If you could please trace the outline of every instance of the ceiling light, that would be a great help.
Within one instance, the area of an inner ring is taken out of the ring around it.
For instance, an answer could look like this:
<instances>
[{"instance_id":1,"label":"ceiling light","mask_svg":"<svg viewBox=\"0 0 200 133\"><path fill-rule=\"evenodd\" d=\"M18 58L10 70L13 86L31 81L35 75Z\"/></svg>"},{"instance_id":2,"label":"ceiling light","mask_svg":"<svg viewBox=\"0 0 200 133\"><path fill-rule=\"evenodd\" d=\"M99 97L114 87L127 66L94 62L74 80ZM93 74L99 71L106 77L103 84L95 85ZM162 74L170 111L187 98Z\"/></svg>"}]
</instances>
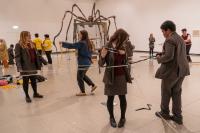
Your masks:
<instances>
[{"instance_id":1,"label":"ceiling light","mask_svg":"<svg viewBox=\"0 0 200 133\"><path fill-rule=\"evenodd\" d=\"M16 25L15 25L11 27L14 29L18 29L20 27Z\"/></svg>"}]
</instances>

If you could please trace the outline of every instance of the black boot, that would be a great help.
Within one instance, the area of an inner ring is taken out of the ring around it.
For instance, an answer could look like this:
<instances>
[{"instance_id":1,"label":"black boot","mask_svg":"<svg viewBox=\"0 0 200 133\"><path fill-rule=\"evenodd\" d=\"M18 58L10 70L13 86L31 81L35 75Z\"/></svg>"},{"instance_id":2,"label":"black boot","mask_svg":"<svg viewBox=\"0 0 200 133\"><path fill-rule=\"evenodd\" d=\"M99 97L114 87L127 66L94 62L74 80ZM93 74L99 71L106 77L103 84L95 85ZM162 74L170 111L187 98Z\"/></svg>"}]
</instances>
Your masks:
<instances>
[{"instance_id":1,"label":"black boot","mask_svg":"<svg viewBox=\"0 0 200 133\"><path fill-rule=\"evenodd\" d=\"M160 112L156 112L155 115L160 118L162 118L166 120L170 120L171 118L169 114L163 113L162 111Z\"/></svg>"},{"instance_id":2,"label":"black boot","mask_svg":"<svg viewBox=\"0 0 200 133\"><path fill-rule=\"evenodd\" d=\"M34 93L33 97L36 98L43 98L43 95L41 95L38 93Z\"/></svg>"},{"instance_id":3,"label":"black boot","mask_svg":"<svg viewBox=\"0 0 200 133\"><path fill-rule=\"evenodd\" d=\"M126 123L126 119L125 118L121 118L118 124L118 128L120 128L124 127L125 123Z\"/></svg>"},{"instance_id":4,"label":"black boot","mask_svg":"<svg viewBox=\"0 0 200 133\"><path fill-rule=\"evenodd\" d=\"M173 115L172 117L171 115L171 120L175 122L180 125L184 124L183 123L183 118L182 117L178 117Z\"/></svg>"},{"instance_id":5,"label":"black boot","mask_svg":"<svg viewBox=\"0 0 200 133\"><path fill-rule=\"evenodd\" d=\"M117 122L116 124L115 118L110 118L110 125L114 128L118 127L117 126Z\"/></svg>"},{"instance_id":6,"label":"black boot","mask_svg":"<svg viewBox=\"0 0 200 133\"><path fill-rule=\"evenodd\" d=\"M33 101L29 98L31 97L26 97L25 99L27 103L31 103Z\"/></svg>"}]
</instances>

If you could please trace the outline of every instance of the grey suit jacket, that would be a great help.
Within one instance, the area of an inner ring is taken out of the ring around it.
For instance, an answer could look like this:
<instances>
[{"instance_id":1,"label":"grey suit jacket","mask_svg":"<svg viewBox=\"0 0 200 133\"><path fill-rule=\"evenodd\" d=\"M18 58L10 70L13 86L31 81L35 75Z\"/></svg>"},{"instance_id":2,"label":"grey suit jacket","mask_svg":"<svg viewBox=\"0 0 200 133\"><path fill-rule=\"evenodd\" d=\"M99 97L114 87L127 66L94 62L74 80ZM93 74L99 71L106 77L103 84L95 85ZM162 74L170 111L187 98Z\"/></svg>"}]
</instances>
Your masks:
<instances>
[{"instance_id":1,"label":"grey suit jacket","mask_svg":"<svg viewBox=\"0 0 200 133\"><path fill-rule=\"evenodd\" d=\"M160 58L157 59L157 60L160 65L161 62L161 66L158 69L156 73L155 77L161 79L173 79L179 77L184 77L188 75L190 75L189 65L187 59L185 44L182 38L175 32L167 39L166 39L163 47L163 51Z\"/></svg>"}]
</instances>

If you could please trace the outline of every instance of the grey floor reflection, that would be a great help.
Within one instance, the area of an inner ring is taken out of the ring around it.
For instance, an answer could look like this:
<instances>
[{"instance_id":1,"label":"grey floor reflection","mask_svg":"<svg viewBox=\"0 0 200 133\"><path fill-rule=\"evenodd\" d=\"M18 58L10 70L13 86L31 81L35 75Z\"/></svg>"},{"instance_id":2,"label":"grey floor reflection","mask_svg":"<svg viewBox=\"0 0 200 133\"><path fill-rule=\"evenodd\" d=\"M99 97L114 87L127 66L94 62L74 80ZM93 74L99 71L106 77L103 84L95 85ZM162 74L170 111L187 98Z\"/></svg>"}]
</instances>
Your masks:
<instances>
[{"instance_id":1,"label":"grey floor reflection","mask_svg":"<svg viewBox=\"0 0 200 133\"><path fill-rule=\"evenodd\" d=\"M21 115L25 117L36 116L40 116L55 112L64 109L62 108L67 108L74 104L75 104L81 100L79 100L80 98L75 97L77 96L71 96L69 97L59 98L54 102L50 104L46 103L48 104L43 104L43 106L41 107L39 109L39 106L40 106L42 105L36 105L38 104L36 102L35 108L36 106L36 110L33 112L28 113L25 115ZM38 109L37 107L37 106L38 106Z\"/></svg>"},{"instance_id":2,"label":"grey floor reflection","mask_svg":"<svg viewBox=\"0 0 200 133\"><path fill-rule=\"evenodd\" d=\"M120 129L114 129L110 126L109 121L108 113L105 106L100 103L106 101L106 96L104 96L103 71L106 69L102 69L102 73L98 74L98 68L90 68L87 74L91 77L98 86L94 96L87 95L86 97L76 97L75 94L80 91L76 81L77 65L75 54L71 53L71 60L67 60L68 55L64 54L61 56L53 55L53 65L44 66L42 75L48 79L47 81L38 84L38 91L45 96L44 99L33 99L32 96L32 90L30 87L29 92L33 101L31 104L27 104L24 99L24 94L22 86L18 86L18 89L9 89L11 90L0 89L0 132L3 133L200 133L200 125L199 127L200 120L199 116L200 108L200 88L199 90L200 72L199 65L192 65L191 70L191 74L184 83L183 98L183 103L184 125L182 126L177 125L171 121L168 122L173 126L171 127L155 116L155 112L160 109L160 80L155 80L155 72L159 65L156 60L148 60L133 65L132 70L135 80L133 80L133 84L128 85L128 91L127 100L128 104L127 113L127 122L124 128ZM147 102L153 105L151 112L146 110L137 113L135 109L142 107L146 107ZM149 56L147 53L135 53L133 59L135 61L146 58L145 57L139 57L143 55ZM10 67L8 73L8 74L12 73L15 77L19 75L16 71L16 67ZM118 122L120 115L119 101L116 99L118 104L116 110L116 121ZM91 88L90 87L86 85L86 90L89 95ZM2 66L0 66L0 74L4 74L2 70ZM197 61L200 60L200 57L195 57ZM95 61L93 65L97 65L97 61Z\"/></svg>"},{"instance_id":3,"label":"grey floor reflection","mask_svg":"<svg viewBox=\"0 0 200 133\"><path fill-rule=\"evenodd\" d=\"M162 120L163 125L164 127L165 133L199 133L200 131L197 131L193 132L187 128L187 127L183 125L179 125L173 122Z\"/></svg>"},{"instance_id":4,"label":"grey floor reflection","mask_svg":"<svg viewBox=\"0 0 200 133\"><path fill-rule=\"evenodd\" d=\"M110 126L110 123L109 123L103 127L100 133L111 133L109 132L116 133L124 133L125 129L126 128L114 128Z\"/></svg>"},{"instance_id":5,"label":"grey floor reflection","mask_svg":"<svg viewBox=\"0 0 200 133\"><path fill-rule=\"evenodd\" d=\"M149 71L150 73L154 73L154 61L155 60L151 59L149 61Z\"/></svg>"}]
</instances>

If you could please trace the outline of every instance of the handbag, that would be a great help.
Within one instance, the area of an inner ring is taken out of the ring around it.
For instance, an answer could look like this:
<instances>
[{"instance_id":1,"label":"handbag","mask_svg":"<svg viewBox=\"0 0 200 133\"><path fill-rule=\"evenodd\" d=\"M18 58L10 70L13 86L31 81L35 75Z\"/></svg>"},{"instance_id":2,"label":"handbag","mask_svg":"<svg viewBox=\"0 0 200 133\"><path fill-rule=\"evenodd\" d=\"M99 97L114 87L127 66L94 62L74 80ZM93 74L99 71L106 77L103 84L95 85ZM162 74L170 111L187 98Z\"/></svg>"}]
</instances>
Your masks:
<instances>
[{"instance_id":1,"label":"handbag","mask_svg":"<svg viewBox=\"0 0 200 133\"><path fill-rule=\"evenodd\" d=\"M43 81L47 80L44 76L38 75L36 77L37 82L45 82Z\"/></svg>"},{"instance_id":2,"label":"handbag","mask_svg":"<svg viewBox=\"0 0 200 133\"><path fill-rule=\"evenodd\" d=\"M12 75L3 75L5 76L1 76L0 79L1 80L7 81L7 83L13 83L13 79Z\"/></svg>"}]
</instances>

